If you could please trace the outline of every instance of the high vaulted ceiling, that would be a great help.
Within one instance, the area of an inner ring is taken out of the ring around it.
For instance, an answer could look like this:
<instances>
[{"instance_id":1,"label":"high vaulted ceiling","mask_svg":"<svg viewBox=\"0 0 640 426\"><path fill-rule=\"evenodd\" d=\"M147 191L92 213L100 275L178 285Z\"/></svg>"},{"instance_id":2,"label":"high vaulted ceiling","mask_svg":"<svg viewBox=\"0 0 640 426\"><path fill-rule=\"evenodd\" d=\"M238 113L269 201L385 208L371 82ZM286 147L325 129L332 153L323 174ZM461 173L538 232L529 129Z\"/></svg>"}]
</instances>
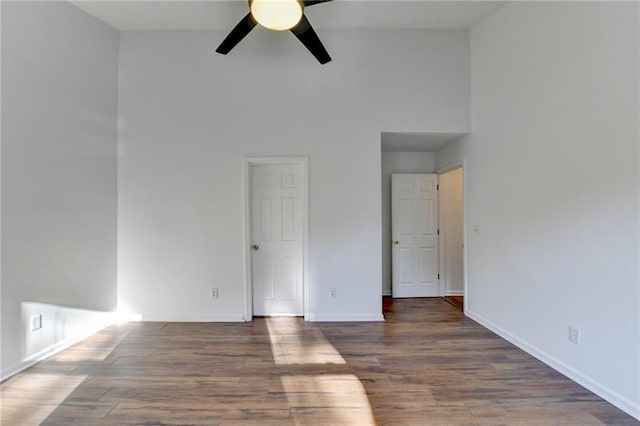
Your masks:
<instances>
[{"instance_id":1,"label":"high vaulted ceiling","mask_svg":"<svg viewBox=\"0 0 640 426\"><path fill-rule=\"evenodd\" d=\"M507 2L503 1L432 1L416 0L412 1L398 0L336 0L330 3L311 7L305 12L315 28L336 29L467 29ZM85 11L119 30L230 30L248 11L247 0L169 1L158 1L146 0L138 1L116 0L109 1L93 0L72 0L71 2Z\"/></svg>"}]
</instances>

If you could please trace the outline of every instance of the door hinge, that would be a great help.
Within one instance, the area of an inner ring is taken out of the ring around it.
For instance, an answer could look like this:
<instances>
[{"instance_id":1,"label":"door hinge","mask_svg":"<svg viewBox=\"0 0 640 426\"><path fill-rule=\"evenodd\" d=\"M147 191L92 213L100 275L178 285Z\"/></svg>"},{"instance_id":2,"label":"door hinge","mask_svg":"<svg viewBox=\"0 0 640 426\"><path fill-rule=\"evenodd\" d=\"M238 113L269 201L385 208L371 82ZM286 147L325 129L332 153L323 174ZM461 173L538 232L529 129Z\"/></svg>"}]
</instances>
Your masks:
<instances>
[{"instance_id":1,"label":"door hinge","mask_svg":"<svg viewBox=\"0 0 640 426\"><path fill-rule=\"evenodd\" d=\"M440 274L438 274L438 281L440 278Z\"/></svg>"},{"instance_id":2,"label":"door hinge","mask_svg":"<svg viewBox=\"0 0 640 426\"><path fill-rule=\"evenodd\" d=\"M440 235L440 231L438 228L437 233L437 235Z\"/></svg>"},{"instance_id":3,"label":"door hinge","mask_svg":"<svg viewBox=\"0 0 640 426\"><path fill-rule=\"evenodd\" d=\"M437 184L437 190L439 190L439 184Z\"/></svg>"}]
</instances>

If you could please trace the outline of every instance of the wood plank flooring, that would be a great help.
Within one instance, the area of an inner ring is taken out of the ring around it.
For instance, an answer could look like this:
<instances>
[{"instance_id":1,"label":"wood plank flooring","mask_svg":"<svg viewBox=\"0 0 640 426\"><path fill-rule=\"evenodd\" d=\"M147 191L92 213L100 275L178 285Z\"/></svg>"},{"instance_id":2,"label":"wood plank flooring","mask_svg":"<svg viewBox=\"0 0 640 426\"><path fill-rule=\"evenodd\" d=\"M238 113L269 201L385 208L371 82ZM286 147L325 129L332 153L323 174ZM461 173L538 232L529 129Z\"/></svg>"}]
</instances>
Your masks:
<instances>
[{"instance_id":1,"label":"wood plank flooring","mask_svg":"<svg viewBox=\"0 0 640 426\"><path fill-rule=\"evenodd\" d=\"M464 297L462 296L446 296L445 295L444 300L461 310L464 310Z\"/></svg>"},{"instance_id":2,"label":"wood plank flooring","mask_svg":"<svg viewBox=\"0 0 640 426\"><path fill-rule=\"evenodd\" d=\"M386 323L306 323L296 318L257 319L251 323L131 323L109 328L4 382L1 388L2 424L89 425L153 424L365 425L639 425L634 419L462 315L460 311L441 299L384 299Z\"/></svg>"}]
</instances>

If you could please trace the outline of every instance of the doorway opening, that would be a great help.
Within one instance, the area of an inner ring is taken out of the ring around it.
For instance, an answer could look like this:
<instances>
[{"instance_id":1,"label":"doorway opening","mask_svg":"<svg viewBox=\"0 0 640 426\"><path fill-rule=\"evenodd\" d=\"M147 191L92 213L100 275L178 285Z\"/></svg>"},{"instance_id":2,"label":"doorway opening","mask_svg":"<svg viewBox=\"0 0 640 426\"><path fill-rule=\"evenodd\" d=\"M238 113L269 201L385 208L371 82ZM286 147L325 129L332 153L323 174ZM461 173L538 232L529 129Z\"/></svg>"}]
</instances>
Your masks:
<instances>
[{"instance_id":1,"label":"doorway opening","mask_svg":"<svg viewBox=\"0 0 640 426\"><path fill-rule=\"evenodd\" d=\"M464 170L461 164L443 171L439 175L440 189L439 193L440 221L440 263L439 268L441 280L441 295L449 303L464 311L464 296L465 292L464 265Z\"/></svg>"},{"instance_id":2,"label":"doorway opening","mask_svg":"<svg viewBox=\"0 0 640 426\"><path fill-rule=\"evenodd\" d=\"M382 227L381 231L382 239L382 266L381 270L382 280L381 296L383 296L383 305L388 302L387 297L392 295L392 253L394 249L394 241L391 230L392 217L391 210L391 174L419 173L424 174L434 173L439 176L455 169L465 169L466 161L451 153L446 147L466 136L469 132L381 132L381 175ZM438 297L462 298L464 306L468 304L468 299L466 289L466 249L462 246L462 267L461 272L463 287L461 294L453 294L454 290L446 288L443 273L445 265L452 265L446 262L447 254L443 249L443 245L439 244L437 257L438 261L437 271L440 275L438 282ZM441 220L445 215L438 209L438 226L442 231L443 225ZM464 217L465 209L463 200L459 213ZM465 238L463 222L461 235ZM463 193L465 187L463 183Z\"/></svg>"}]
</instances>

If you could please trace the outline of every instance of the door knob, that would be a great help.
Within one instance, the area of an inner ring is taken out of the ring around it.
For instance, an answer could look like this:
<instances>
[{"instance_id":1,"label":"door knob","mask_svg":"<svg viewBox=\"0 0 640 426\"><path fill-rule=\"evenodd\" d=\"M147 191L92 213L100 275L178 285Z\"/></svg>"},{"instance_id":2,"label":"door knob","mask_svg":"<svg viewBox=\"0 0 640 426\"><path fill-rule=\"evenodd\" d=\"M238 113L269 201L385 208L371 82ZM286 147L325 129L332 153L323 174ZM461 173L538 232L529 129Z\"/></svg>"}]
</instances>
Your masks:
<instances>
[{"instance_id":1,"label":"door knob","mask_svg":"<svg viewBox=\"0 0 640 426\"><path fill-rule=\"evenodd\" d=\"M259 246L256 244L255 244L251 246L252 249L256 251L260 250L259 249Z\"/></svg>"}]
</instances>

